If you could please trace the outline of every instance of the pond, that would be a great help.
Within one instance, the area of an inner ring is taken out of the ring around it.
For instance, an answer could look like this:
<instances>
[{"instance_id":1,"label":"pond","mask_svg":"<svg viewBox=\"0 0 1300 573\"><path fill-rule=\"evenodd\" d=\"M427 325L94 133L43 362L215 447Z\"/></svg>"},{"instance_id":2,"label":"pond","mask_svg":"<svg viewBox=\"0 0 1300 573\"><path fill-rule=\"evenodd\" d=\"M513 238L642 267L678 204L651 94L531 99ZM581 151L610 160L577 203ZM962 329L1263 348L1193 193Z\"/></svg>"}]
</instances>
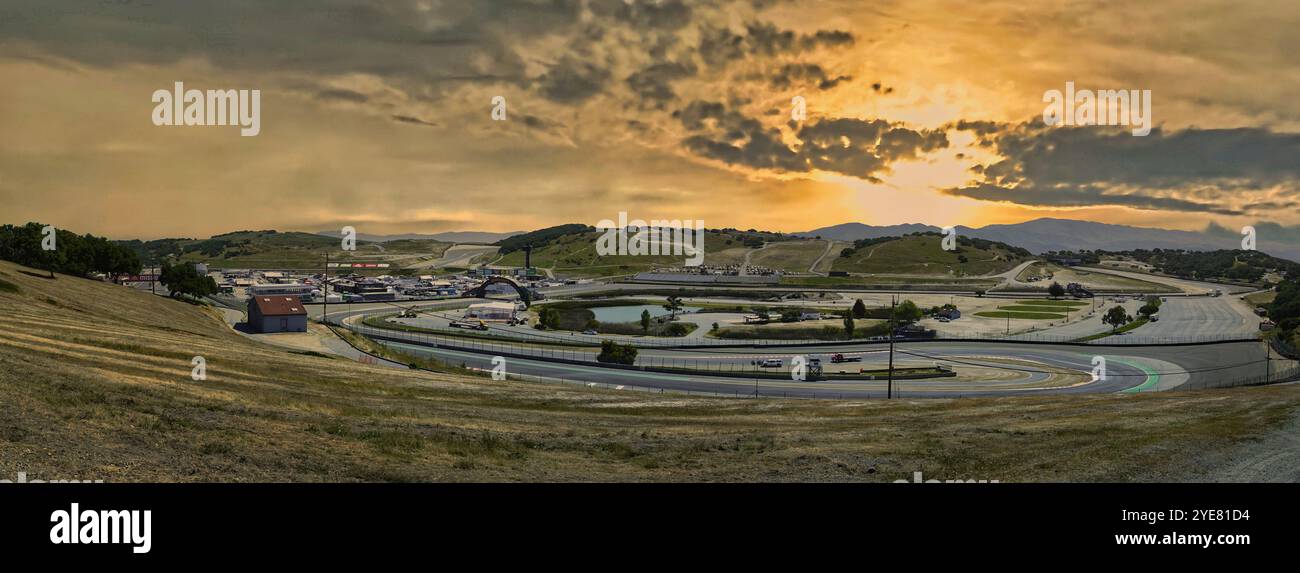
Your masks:
<instances>
[{"instance_id":1,"label":"pond","mask_svg":"<svg viewBox=\"0 0 1300 573\"><path fill-rule=\"evenodd\" d=\"M591 308L596 320L603 323L629 323L640 322L642 311L649 311L652 318L669 315L671 313L660 305L625 305L623 306L612 306ZM699 310L699 307L684 306L677 314Z\"/></svg>"}]
</instances>

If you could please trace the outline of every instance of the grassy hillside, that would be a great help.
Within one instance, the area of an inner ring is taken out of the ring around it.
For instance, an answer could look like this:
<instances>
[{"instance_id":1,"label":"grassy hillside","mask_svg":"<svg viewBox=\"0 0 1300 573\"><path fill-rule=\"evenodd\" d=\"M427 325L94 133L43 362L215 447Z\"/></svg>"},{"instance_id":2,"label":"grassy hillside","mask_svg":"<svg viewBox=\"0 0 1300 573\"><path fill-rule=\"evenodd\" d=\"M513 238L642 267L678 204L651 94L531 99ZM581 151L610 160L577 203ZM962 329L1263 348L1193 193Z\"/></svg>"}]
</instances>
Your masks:
<instances>
[{"instance_id":1,"label":"grassy hillside","mask_svg":"<svg viewBox=\"0 0 1300 573\"><path fill-rule=\"evenodd\" d=\"M936 234L918 235L882 240L878 242L857 247L846 255L837 252L831 270L855 273L870 273L972 276L995 274L1007 271L1027 257L1001 245L978 246L971 244L959 244L956 251L946 251L941 246L942 237Z\"/></svg>"},{"instance_id":2,"label":"grassy hillside","mask_svg":"<svg viewBox=\"0 0 1300 573\"><path fill-rule=\"evenodd\" d=\"M756 231L740 231L732 229L706 230L704 264L714 266L742 265L750 255L749 265L776 269L787 272L806 272L826 250L827 242ZM598 256L594 248L600 235L599 231L587 230L560 234L548 233L534 241L533 266L552 269L557 273L569 276L608 276L629 275L658 268L682 266L684 256ZM506 252L503 246L503 255L493 264L507 266L521 266L525 263L522 250ZM826 257L826 262L833 258L833 254Z\"/></svg>"},{"instance_id":3,"label":"grassy hillside","mask_svg":"<svg viewBox=\"0 0 1300 573\"><path fill-rule=\"evenodd\" d=\"M922 469L927 477L1017 480L1121 480L1168 477L1164 472L1194 465L1206 452L1221 452L1283 423L1300 403L1300 386L1124 396L1078 396L950 400L834 401L716 399L615 391L393 369L295 353L249 340L231 331L208 310L121 287L63 276L51 281L9 263L0 263L0 329L0 476L26 472L31 479L103 479L107 481L598 480L895 480ZM190 380L191 356L207 359L208 380Z\"/></svg>"},{"instance_id":4,"label":"grassy hillside","mask_svg":"<svg viewBox=\"0 0 1300 573\"><path fill-rule=\"evenodd\" d=\"M764 248L754 251L750 261L751 265L773 268L789 272L807 272L823 253L827 253L828 241L816 240L797 240L775 243L771 244ZM837 254L833 252L826 255L826 259L833 259Z\"/></svg>"},{"instance_id":5,"label":"grassy hillside","mask_svg":"<svg viewBox=\"0 0 1300 573\"><path fill-rule=\"evenodd\" d=\"M125 241L121 243L135 250L146 264L151 264L170 256L184 262L203 262L214 268L273 268L306 269L320 268L327 252L336 261L354 260L361 262L387 262L395 267L414 265L421 261L438 259L452 244L428 239L390 241L383 243L357 241L357 251L344 257L340 249L340 239L310 233L269 231L241 231L214 236L208 239L162 239L150 241Z\"/></svg>"},{"instance_id":6,"label":"grassy hillside","mask_svg":"<svg viewBox=\"0 0 1300 573\"><path fill-rule=\"evenodd\" d=\"M1139 250L1048 253L1049 258L1079 258L1085 264L1100 264L1137 272L1152 272L1186 279L1256 284L1260 285L1277 282L1277 275L1300 276L1300 263L1272 256L1260 251L1233 250L1193 251L1163 249Z\"/></svg>"},{"instance_id":7,"label":"grassy hillside","mask_svg":"<svg viewBox=\"0 0 1300 573\"><path fill-rule=\"evenodd\" d=\"M1078 283L1100 292L1112 292L1117 291L1141 293L1150 293L1169 292L1173 287L1158 283L1120 275L1085 270L1081 268L1064 266L1044 261L1029 265L1017 275L1016 280L1025 281L1036 275L1040 280L1028 284L1033 287L1045 290L1054 282L1064 285L1071 283ZM1141 272L1126 266L1117 269L1129 272Z\"/></svg>"},{"instance_id":8,"label":"grassy hillside","mask_svg":"<svg viewBox=\"0 0 1300 573\"><path fill-rule=\"evenodd\" d=\"M686 257L682 255L635 256L627 255L601 256L596 253L597 240L601 235L600 230L567 234L549 239L546 244L534 248L532 259L534 267L553 269L557 273L567 276L590 277L628 275L660 268L682 266ZM716 231L706 231L704 264L719 266L742 263L747 249L743 239L737 235ZM501 256L494 264L508 266L524 266L524 254L522 250L517 250Z\"/></svg>"}]
</instances>

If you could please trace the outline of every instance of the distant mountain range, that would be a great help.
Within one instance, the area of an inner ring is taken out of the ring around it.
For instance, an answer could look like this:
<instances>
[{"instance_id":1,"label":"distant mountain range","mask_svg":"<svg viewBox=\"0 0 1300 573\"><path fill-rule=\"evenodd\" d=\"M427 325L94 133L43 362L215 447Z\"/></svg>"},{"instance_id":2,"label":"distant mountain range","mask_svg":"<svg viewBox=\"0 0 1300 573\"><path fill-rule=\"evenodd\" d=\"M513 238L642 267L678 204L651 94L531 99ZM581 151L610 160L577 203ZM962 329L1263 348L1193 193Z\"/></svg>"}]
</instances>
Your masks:
<instances>
[{"instance_id":1,"label":"distant mountain range","mask_svg":"<svg viewBox=\"0 0 1300 573\"><path fill-rule=\"evenodd\" d=\"M525 231L506 232L500 233L494 232L459 231L428 234L375 235L359 233L356 239L364 241L383 242L399 240L432 240L457 243L477 243L490 244L517 235L523 234ZM321 231L315 234L336 238L341 236L341 232L333 230L329 231Z\"/></svg>"},{"instance_id":2,"label":"distant mountain range","mask_svg":"<svg viewBox=\"0 0 1300 573\"><path fill-rule=\"evenodd\" d=\"M1113 251L1154 248L1204 251L1240 249L1242 237L1229 229L1213 226L1202 232L1171 230L1052 218L1042 218L1015 224L990 225L978 228L956 226L958 235L1003 242L1039 254L1050 251L1104 250ZM941 227L922 224L875 226L858 223L845 223L794 234L800 236L847 241L928 231L941 232ZM1300 262L1300 244L1283 235L1270 240L1271 233L1261 229L1258 233L1257 251Z\"/></svg>"}]
</instances>

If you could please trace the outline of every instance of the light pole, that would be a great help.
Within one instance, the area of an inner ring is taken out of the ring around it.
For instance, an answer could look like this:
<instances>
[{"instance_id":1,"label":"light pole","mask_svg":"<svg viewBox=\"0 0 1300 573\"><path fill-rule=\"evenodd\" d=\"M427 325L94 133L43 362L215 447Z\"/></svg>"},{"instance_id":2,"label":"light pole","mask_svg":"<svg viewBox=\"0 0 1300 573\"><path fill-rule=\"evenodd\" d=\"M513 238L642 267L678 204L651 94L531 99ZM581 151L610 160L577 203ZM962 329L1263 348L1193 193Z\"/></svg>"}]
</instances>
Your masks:
<instances>
[{"instance_id":1,"label":"light pole","mask_svg":"<svg viewBox=\"0 0 1300 573\"><path fill-rule=\"evenodd\" d=\"M895 319L895 311L897 304L897 295L891 295L891 312L889 324L889 339L890 343L889 350L889 360L887 378L887 399L892 399L892 382L893 382L895 331L894 325Z\"/></svg>"},{"instance_id":2,"label":"light pole","mask_svg":"<svg viewBox=\"0 0 1300 573\"><path fill-rule=\"evenodd\" d=\"M322 322L328 325L328 270L329 266L328 255L328 251L325 254L325 266L323 276L322 284L324 301L323 306Z\"/></svg>"}]
</instances>

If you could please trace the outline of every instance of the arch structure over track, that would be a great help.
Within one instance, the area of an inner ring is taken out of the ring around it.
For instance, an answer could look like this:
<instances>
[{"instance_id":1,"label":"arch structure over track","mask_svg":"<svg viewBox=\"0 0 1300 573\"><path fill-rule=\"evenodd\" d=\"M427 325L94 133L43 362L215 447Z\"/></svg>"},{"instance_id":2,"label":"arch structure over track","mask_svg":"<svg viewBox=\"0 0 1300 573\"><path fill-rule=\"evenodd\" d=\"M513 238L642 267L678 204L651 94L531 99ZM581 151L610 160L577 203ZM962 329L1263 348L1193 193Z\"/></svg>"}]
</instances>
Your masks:
<instances>
[{"instance_id":1,"label":"arch structure over track","mask_svg":"<svg viewBox=\"0 0 1300 573\"><path fill-rule=\"evenodd\" d=\"M518 294L526 306L531 306L532 300L542 298L540 294L534 292L530 289L520 285L510 278L501 276L491 276L478 286L467 290L462 293L463 297L487 298L487 287L493 284L506 284L513 288Z\"/></svg>"}]
</instances>

